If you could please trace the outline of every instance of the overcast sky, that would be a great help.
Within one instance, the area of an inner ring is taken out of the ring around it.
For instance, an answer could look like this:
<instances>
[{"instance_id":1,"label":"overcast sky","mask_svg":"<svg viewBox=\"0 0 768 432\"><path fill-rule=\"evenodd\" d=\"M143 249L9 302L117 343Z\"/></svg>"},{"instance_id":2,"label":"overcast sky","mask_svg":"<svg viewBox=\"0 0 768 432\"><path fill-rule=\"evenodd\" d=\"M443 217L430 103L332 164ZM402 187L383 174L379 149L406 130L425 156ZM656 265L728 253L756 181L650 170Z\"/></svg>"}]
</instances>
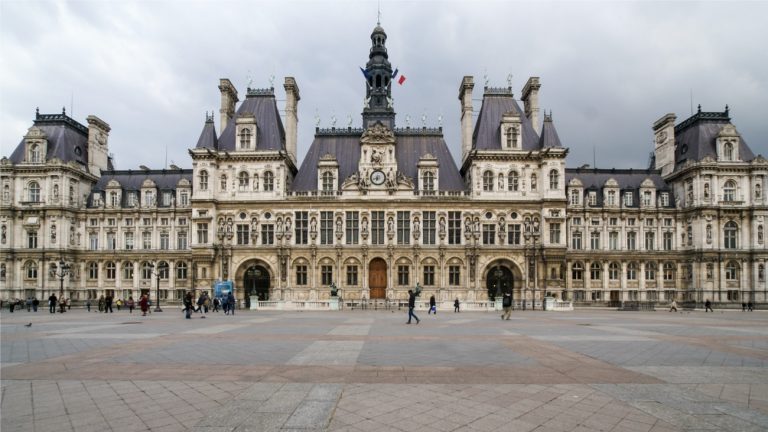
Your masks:
<instances>
[{"instance_id":1,"label":"overcast sky","mask_svg":"<svg viewBox=\"0 0 768 432\"><path fill-rule=\"evenodd\" d=\"M414 2L382 0L380 21L386 32L390 61L408 80L393 89L398 126L405 126L405 116L410 114L412 126L420 126L423 113L429 126L436 126L441 114L446 140L455 158L460 157L458 88L464 74L475 76L475 115L479 111L486 74L490 86L506 86L509 73L516 99L529 76L541 77L540 107L553 111L556 128L564 145L570 148L569 168L592 162L594 149L598 167L646 168L652 147L651 124L669 111L683 121L699 103L704 111L721 111L729 103L733 123L756 154L768 155L768 122L765 118L768 101L768 3L619 2ZM0 7L0 154L8 157L32 124L36 106L43 113L59 113L63 107L84 125L87 115L94 114L112 125L109 142L118 169L136 168L141 164L161 169L167 160L187 169L192 166L187 150L196 144L207 112L213 110L219 131L219 77L231 78L243 100L250 75L253 87L269 87L272 74L281 111L284 104L283 77L294 76L300 88L298 157L301 161L313 139L316 112L322 127L329 127L332 114L341 128L352 114L353 126L360 126L365 83L358 67L365 65L377 16L377 1L99 1L58 2L1 0Z\"/></svg>"}]
</instances>

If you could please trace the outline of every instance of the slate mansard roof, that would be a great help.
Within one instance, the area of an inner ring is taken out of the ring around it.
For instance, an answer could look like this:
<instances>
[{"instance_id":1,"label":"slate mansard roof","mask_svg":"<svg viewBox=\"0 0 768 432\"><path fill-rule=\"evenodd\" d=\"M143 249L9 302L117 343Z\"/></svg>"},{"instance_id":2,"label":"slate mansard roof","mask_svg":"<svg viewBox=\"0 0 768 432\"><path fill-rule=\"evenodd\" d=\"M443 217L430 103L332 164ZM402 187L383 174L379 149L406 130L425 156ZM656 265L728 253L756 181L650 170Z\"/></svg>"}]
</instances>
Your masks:
<instances>
[{"instance_id":1,"label":"slate mansard roof","mask_svg":"<svg viewBox=\"0 0 768 432\"><path fill-rule=\"evenodd\" d=\"M687 161L700 161L708 156L717 159L716 140L723 127L731 123L727 105L724 112L702 112L700 106L698 112L675 127L675 164L676 170ZM743 138L741 137L738 151L740 159L744 161L750 161L756 157Z\"/></svg>"},{"instance_id":2,"label":"slate mansard roof","mask_svg":"<svg viewBox=\"0 0 768 432\"><path fill-rule=\"evenodd\" d=\"M65 163L74 162L87 168L88 161L88 128L68 116L63 112L59 114L41 114L37 112L33 125L43 131L47 137L46 161L56 158ZM26 158L25 142L23 138L9 158L13 164L24 163Z\"/></svg>"},{"instance_id":3,"label":"slate mansard roof","mask_svg":"<svg viewBox=\"0 0 768 432\"><path fill-rule=\"evenodd\" d=\"M236 119L249 113L254 116L257 124L257 141L256 150L285 150L285 133L274 95L274 89L248 89L247 97L240 105L234 117L228 121L226 126L217 139L212 120L207 121L195 148L208 148L212 150L236 151Z\"/></svg>"},{"instance_id":4,"label":"slate mansard roof","mask_svg":"<svg viewBox=\"0 0 768 432\"><path fill-rule=\"evenodd\" d=\"M440 129L415 129L407 128L394 130L396 141L395 148L398 171L413 180L417 186L418 168L417 164L420 158L428 154L436 158L439 166L438 183L438 190L464 190L465 186ZM351 175L357 172L360 155L360 141L363 131L359 129L338 130L332 129L317 132L291 188L296 191L309 191L318 189L317 178L318 159L327 154L334 156L339 165L338 188Z\"/></svg>"},{"instance_id":5,"label":"slate mansard roof","mask_svg":"<svg viewBox=\"0 0 768 432\"><path fill-rule=\"evenodd\" d=\"M182 180L187 180L190 189L192 185L193 170L189 169L177 169L173 170L117 170L103 171L99 180L93 188L87 202L87 207L93 207L93 194L102 194L102 200L107 198L103 195L108 188L110 182L114 180L120 184L120 188L122 192L121 203L121 207L127 207L128 199L126 192L135 191L137 200L141 200L141 195L140 191L144 182L147 180L153 181L158 192L172 191L174 195L178 185ZM158 199L157 206L164 207Z\"/></svg>"},{"instance_id":6,"label":"slate mansard roof","mask_svg":"<svg viewBox=\"0 0 768 432\"><path fill-rule=\"evenodd\" d=\"M500 125L504 114L516 114L520 116L522 131L522 150L537 150L541 149L542 142L535 130L531 121L520 108L510 89L498 89L486 88L482 104L473 135L473 149L484 150L501 150L501 134ZM557 140L557 146L561 146L555 132L554 136ZM553 124L550 129L554 131Z\"/></svg>"},{"instance_id":7,"label":"slate mansard roof","mask_svg":"<svg viewBox=\"0 0 768 432\"><path fill-rule=\"evenodd\" d=\"M591 190L601 192L605 186L606 182L612 179L616 181L621 193L628 192L633 192L633 205L629 207L639 207L640 201L640 188L642 184L646 179L650 179L658 192L670 192L669 208L674 208L674 200L672 194L672 190L662 177L660 170L642 169L606 169L584 168L566 168L566 185L570 188L570 183L573 178L578 179L582 184L585 192ZM604 199L602 193L597 193L597 206L603 206Z\"/></svg>"}]
</instances>

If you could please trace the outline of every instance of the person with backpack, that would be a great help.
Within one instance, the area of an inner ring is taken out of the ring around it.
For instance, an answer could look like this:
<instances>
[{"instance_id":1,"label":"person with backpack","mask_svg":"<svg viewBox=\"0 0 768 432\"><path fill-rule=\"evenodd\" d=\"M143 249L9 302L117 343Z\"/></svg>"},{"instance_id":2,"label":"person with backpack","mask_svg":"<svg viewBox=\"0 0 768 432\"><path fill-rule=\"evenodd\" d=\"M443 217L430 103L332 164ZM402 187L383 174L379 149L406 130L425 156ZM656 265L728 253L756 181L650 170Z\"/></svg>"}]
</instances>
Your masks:
<instances>
[{"instance_id":1,"label":"person with backpack","mask_svg":"<svg viewBox=\"0 0 768 432\"><path fill-rule=\"evenodd\" d=\"M502 304L503 308L503 312L501 316L501 320L509 320L511 316L512 308L512 302L511 293L505 292L503 295Z\"/></svg>"},{"instance_id":2,"label":"person with backpack","mask_svg":"<svg viewBox=\"0 0 768 432\"><path fill-rule=\"evenodd\" d=\"M408 302L408 320L406 324L411 324L411 320L412 318L416 320L416 324L420 324L420 319L414 314L415 302L417 295L412 290L408 290L409 299Z\"/></svg>"},{"instance_id":3,"label":"person with backpack","mask_svg":"<svg viewBox=\"0 0 768 432\"><path fill-rule=\"evenodd\" d=\"M430 308L428 312L428 316L430 313L434 313L436 316L436 300L434 295L431 295L429 300Z\"/></svg>"}]
</instances>

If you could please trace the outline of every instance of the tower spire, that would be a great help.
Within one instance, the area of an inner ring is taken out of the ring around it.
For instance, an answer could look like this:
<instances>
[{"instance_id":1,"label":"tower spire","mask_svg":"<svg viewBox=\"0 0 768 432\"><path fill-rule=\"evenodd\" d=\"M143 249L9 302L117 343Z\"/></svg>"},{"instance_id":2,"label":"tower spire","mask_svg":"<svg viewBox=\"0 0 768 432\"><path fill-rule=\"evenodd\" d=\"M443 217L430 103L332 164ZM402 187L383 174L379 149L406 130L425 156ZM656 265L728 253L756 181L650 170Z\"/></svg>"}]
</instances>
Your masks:
<instances>
[{"instance_id":1,"label":"tower spire","mask_svg":"<svg viewBox=\"0 0 768 432\"><path fill-rule=\"evenodd\" d=\"M370 37L372 45L369 53L369 57L364 73L366 79L365 92L365 99L366 103L363 112L363 127L367 128L377 121L383 123L388 129L393 129L395 115L391 90L393 69L388 59L386 44L387 34L378 22Z\"/></svg>"}]
</instances>

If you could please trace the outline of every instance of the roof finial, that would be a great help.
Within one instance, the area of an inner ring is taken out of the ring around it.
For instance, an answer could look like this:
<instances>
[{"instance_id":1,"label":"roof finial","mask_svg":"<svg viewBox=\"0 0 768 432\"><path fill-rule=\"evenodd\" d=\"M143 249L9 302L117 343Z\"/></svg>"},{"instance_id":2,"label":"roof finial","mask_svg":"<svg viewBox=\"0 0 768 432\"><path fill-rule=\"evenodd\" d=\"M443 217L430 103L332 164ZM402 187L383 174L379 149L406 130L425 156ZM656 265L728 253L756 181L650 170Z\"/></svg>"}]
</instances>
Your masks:
<instances>
[{"instance_id":1,"label":"roof finial","mask_svg":"<svg viewBox=\"0 0 768 432\"><path fill-rule=\"evenodd\" d=\"M66 115L66 108L64 105L62 108L62 115Z\"/></svg>"},{"instance_id":2,"label":"roof finial","mask_svg":"<svg viewBox=\"0 0 768 432\"><path fill-rule=\"evenodd\" d=\"M507 77L508 87L510 89L512 88L512 84L513 74L509 73Z\"/></svg>"},{"instance_id":3,"label":"roof finial","mask_svg":"<svg viewBox=\"0 0 768 432\"><path fill-rule=\"evenodd\" d=\"M729 107L727 103L725 106L725 115L728 116L729 114Z\"/></svg>"},{"instance_id":4,"label":"roof finial","mask_svg":"<svg viewBox=\"0 0 768 432\"><path fill-rule=\"evenodd\" d=\"M315 124L316 128L319 127L320 121L321 120L320 118L318 109L316 107L314 119L315 119Z\"/></svg>"},{"instance_id":5,"label":"roof finial","mask_svg":"<svg viewBox=\"0 0 768 432\"><path fill-rule=\"evenodd\" d=\"M701 113L701 104L698 104L698 113Z\"/></svg>"},{"instance_id":6,"label":"roof finial","mask_svg":"<svg viewBox=\"0 0 768 432\"><path fill-rule=\"evenodd\" d=\"M380 8L380 1L378 1L377 4L377 26L380 26L381 11Z\"/></svg>"},{"instance_id":7,"label":"roof finial","mask_svg":"<svg viewBox=\"0 0 768 432\"><path fill-rule=\"evenodd\" d=\"M36 119L39 118L39 107L36 107Z\"/></svg>"}]
</instances>

